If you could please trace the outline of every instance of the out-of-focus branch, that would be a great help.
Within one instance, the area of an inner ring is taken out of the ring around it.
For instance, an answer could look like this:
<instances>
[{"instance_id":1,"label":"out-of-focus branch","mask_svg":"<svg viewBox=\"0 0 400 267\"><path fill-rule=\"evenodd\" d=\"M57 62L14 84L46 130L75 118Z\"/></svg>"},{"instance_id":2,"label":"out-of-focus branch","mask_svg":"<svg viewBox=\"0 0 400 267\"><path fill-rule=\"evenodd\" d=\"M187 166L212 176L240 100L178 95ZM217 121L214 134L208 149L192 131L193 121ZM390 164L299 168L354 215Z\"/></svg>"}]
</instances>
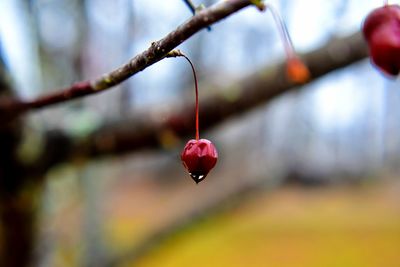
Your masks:
<instances>
[{"instance_id":1,"label":"out-of-focus branch","mask_svg":"<svg viewBox=\"0 0 400 267\"><path fill-rule=\"evenodd\" d=\"M114 86L124 81L135 74L141 71L164 58L170 51L182 43L200 30L248 6L253 4L251 0L231 0L227 1L222 1L208 8L202 10L198 12L186 22L160 40L152 43L148 49L136 56L124 65L98 78L91 81L79 82L67 88L59 90L54 93L40 97L30 101L24 101L17 99L0 99L0 118L6 119L20 114L29 110L41 108L89 95L101 92Z\"/></svg>"},{"instance_id":2,"label":"out-of-focus branch","mask_svg":"<svg viewBox=\"0 0 400 267\"><path fill-rule=\"evenodd\" d=\"M194 105L192 100L182 101L182 106L174 105L174 109L162 110L154 110L146 114L142 114L117 122L108 123L83 140L75 142L73 138L66 135L61 132L52 132L52 141L59 139L64 142L60 147L55 141L52 146L59 148L56 155L48 155L51 160L51 165L67 160L73 156L94 157L104 155L124 153L143 148L156 147L163 147L166 135L180 137L194 134ZM224 88L214 88L213 94L203 97L200 108L200 122L202 130L209 128L236 114L240 114L281 94L298 87L287 79L284 70L284 62L275 66L266 68L251 75L240 81L232 81L231 85ZM358 33L352 36L341 39L332 40L326 45L314 51L303 55L302 58L309 68L313 79L317 78L334 70L344 67L367 57L367 50L362 36Z\"/></svg>"}]
</instances>

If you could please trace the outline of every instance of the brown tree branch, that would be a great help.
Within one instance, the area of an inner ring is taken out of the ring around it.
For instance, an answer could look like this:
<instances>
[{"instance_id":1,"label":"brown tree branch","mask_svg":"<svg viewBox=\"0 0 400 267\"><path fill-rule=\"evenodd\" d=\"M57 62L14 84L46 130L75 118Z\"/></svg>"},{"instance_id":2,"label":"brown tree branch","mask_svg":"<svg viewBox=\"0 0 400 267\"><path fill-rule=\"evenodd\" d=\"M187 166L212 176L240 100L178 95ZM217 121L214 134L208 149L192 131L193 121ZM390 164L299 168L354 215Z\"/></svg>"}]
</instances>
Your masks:
<instances>
[{"instance_id":1,"label":"brown tree branch","mask_svg":"<svg viewBox=\"0 0 400 267\"><path fill-rule=\"evenodd\" d=\"M70 87L59 90L51 94L42 96L30 101L24 101L17 99L0 99L0 119L9 118L33 109L37 109L64 102L74 99L104 91L124 81L132 76L164 58L168 53L200 30L254 3L250 0L229 0L227 1L222 1L208 8L202 10L198 12L186 22L182 24L159 41L153 42L149 48L136 56L124 65L94 80L81 82L75 84Z\"/></svg>"},{"instance_id":2,"label":"brown tree branch","mask_svg":"<svg viewBox=\"0 0 400 267\"><path fill-rule=\"evenodd\" d=\"M195 134L194 111L194 105L192 99L180 102L187 103L180 106L174 105L175 109L166 111L152 110L151 114L137 114L133 117L116 122L108 123L84 139L77 142L62 132L52 132L48 146L60 148L55 155L47 154L50 165L45 163L46 167L69 159L74 156L89 157L125 153L144 148L165 146L165 134L180 137ZM202 96L200 112L200 125L202 130L209 128L236 114L240 114L275 97L298 87L287 79L284 70L284 62L273 67L268 67L240 81L234 82L225 88L215 88L212 95ZM313 80L337 69L341 68L365 58L368 53L362 36L358 33L349 37L333 40L326 45L301 57L310 69ZM58 140L62 140L62 145L57 145Z\"/></svg>"}]
</instances>

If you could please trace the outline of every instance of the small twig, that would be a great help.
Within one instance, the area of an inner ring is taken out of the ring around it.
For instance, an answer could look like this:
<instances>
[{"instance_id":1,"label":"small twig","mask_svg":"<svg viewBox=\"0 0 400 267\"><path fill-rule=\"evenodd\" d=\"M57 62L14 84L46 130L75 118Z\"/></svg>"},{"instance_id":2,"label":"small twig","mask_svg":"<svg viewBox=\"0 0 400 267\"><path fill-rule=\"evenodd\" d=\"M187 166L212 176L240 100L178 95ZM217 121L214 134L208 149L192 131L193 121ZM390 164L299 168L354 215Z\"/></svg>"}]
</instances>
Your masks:
<instances>
[{"instance_id":1,"label":"small twig","mask_svg":"<svg viewBox=\"0 0 400 267\"><path fill-rule=\"evenodd\" d=\"M196 8L196 7L191 0L183 0L184 2L188 7L194 16L199 10L204 9L204 5L200 5L200 6ZM211 31L211 27L209 26L207 26L207 30L210 31Z\"/></svg>"},{"instance_id":2,"label":"small twig","mask_svg":"<svg viewBox=\"0 0 400 267\"><path fill-rule=\"evenodd\" d=\"M191 0L183 0L183 1L188 7L191 11L194 16L196 12L196 8L195 6L192 2Z\"/></svg>"},{"instance_id":3,"label":"small twig","mask_svg":"<svg viewBox=\"0 0 400 267\"><path fill-rule=\"evenodd\" d=\"M175 49L171 51L166 55L166 59L167 58L181 57L185 56L179 49Z\"/></svg>"}]
</instances>

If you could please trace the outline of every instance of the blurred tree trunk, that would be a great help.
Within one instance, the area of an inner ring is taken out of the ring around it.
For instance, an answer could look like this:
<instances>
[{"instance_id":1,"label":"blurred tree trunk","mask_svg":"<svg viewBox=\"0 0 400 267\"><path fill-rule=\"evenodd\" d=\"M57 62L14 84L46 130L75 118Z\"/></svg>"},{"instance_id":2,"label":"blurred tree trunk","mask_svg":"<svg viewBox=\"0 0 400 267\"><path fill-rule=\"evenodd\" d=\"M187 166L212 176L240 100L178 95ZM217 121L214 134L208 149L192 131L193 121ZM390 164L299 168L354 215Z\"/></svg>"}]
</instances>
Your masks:
<instances>
[{"instance_id":1,"label":"blurred tree trunk","mask_svg":"<svg viewBox=\"0 0 400 267\"><path fill-rule=\"evenodd\" d=\"M19 159L17 151L21 139L22 121L17 120L7 123L3 122L0 126L0 221L1 225L0 240L0 266L9 267L19 267L28 266L31 261L32 257L34 234L35 212L35 193L34 186L29 184L28 173ZM8 85L4 68L3 62L0 57L0 95L11 94L11 87Z\"/></svg>"},{"instance_id":2,"label":"blurred tree trunk","mask_svg":"<svg viewBox=\"0 0 400 267\"><path fill-rule=\"evenodd\" d=\"M0 200L0 216L2 224L2 241L0 255L0 266L24 267L29 265L32 259L33 253L35 215L35 207L34 194L25 190L22 187L17 189L12 195L2 190ZM14 176L17 179L22 177ZM3 166L2 167L2 171L4 171Z\"/></svg>"}]
</instances>

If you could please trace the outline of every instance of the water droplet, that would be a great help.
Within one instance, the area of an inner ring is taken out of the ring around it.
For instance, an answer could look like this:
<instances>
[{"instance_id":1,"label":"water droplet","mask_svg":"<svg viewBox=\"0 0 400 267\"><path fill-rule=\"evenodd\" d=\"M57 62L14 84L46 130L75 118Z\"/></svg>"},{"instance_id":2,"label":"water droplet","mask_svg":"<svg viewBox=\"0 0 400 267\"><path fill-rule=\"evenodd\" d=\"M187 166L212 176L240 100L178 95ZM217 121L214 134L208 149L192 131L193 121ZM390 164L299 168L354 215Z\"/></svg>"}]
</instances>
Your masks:
<instances>
[{"instance_id":1,"label":"water droplet","mask_svg":"<svg viewBox=\"0 0 400 267\"><path fill-rule=\"evenodd\" d=\"M189 173L191 177L196 183L197 184L203 180L206 176L207 175L201 174Z\"/></svg>"}]
</instances>

